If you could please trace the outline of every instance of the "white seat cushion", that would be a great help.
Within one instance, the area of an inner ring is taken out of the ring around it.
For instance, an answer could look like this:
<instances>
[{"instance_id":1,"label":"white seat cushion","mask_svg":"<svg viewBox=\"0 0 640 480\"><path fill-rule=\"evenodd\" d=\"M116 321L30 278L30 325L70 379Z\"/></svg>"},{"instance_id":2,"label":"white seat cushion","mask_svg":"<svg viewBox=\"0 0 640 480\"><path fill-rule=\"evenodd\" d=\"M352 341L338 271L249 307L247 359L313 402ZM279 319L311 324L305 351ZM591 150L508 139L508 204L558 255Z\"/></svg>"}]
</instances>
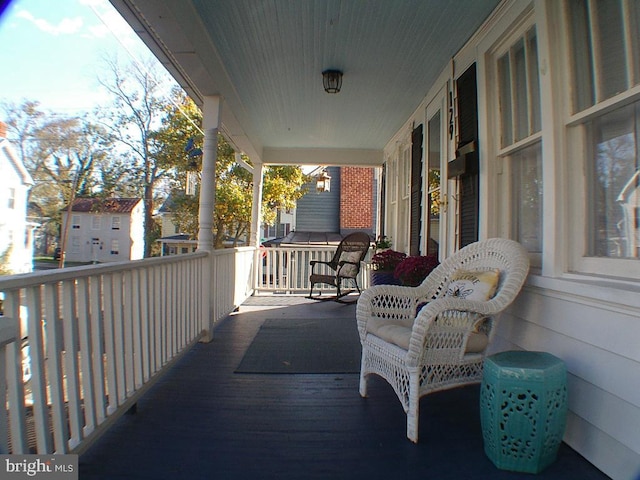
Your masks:
<instances>
[{"instance_id":1,"label":"white seat cushion","mask_svg":"<svg viewBox=\"0 0 640 480\"><path fill-rule=\"evenodd\" d=\"M371 318L367 323L367 331L380 338L388 342L396 345L406 350L409 348L409 342L412 330L413 319L403 320L397 319Z\"/></svg>"},{"instance_id":2,"label":"white seat cushion","mask_svg":"<svg viewBox=\"0 0 640 480\"><path fill-rule=\"evenodd\" d=\"M379 338L385 341L393 344L405 350L409 350L409 344L412 331L413 319L401 320L403 319L397 319L371 318L367 323L367 331ZM486 334L472 332L469 336L466 348L465 353L479 353L485 350L488 344L488 338Z\"/></svg>"}]
</instances>

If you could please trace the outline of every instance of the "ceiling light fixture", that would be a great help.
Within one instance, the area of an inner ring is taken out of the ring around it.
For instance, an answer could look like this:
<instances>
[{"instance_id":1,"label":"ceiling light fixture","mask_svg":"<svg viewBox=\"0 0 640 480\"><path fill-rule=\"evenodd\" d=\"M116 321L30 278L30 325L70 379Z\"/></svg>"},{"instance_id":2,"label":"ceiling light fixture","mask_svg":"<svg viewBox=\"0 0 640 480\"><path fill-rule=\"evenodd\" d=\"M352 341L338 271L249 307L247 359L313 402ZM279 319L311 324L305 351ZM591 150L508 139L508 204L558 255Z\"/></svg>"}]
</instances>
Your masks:
<instances>
[{"instance_id":1,"label":"ceiling light fixture","mask_svg":"<svg viewBox=\"0 0 640 480\"><path fill-rule=\"evenodd\" d=\"M341 89L343 72L339 70L333 70L329 69L322 72L323 78L323 85L326 93L339 93Z\"/></svg>"}]
</instances>

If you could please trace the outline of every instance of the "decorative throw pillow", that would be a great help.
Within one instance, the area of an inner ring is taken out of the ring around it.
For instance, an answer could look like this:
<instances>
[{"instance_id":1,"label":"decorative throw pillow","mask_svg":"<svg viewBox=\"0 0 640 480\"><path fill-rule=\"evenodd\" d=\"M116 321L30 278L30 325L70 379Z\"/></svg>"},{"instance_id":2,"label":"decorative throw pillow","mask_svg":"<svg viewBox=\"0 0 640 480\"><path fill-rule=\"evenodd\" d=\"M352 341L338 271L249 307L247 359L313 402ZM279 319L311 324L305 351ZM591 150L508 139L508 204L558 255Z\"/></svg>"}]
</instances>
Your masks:
<instances>
[{"instance_id":1,"label":"decorative throw pillow","mask_svg":"<svg viewBox=\"0 0 640 480\"><path fill-rule=\"evenodd\" d=\"M451 296L469 300L482 301L488 300L494 296L497 288L499 277L499 269L485 271L458 271L452 277L447 289L445 296Z\"/></svg>"},{"instance_id":2,"label":"decorative throw pillow","mask_svg":"<svg viewBox=\"0 0 640 480\"><path fill-rule=\"evenodd\" d=\"M358 265L360 258L361 252L357 251L352 252L341 252L339 262L351 262L343 264L338 270L338 275L342 277L354 278L358 272Z\"/></svg>"}]
</instances>

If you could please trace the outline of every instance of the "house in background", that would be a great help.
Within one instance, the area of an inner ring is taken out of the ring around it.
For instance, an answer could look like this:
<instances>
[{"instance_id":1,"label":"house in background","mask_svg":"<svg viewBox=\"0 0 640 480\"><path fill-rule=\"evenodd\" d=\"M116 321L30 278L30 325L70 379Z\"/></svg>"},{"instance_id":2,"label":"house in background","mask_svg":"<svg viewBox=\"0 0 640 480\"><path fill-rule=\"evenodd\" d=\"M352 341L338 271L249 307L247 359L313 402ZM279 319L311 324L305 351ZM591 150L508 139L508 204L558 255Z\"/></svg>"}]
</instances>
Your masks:
<instances>
[{"instance_id":1,"label":"house in background","mask_svg":"<svg viewBox=\"0 0 640 480\"><path fill-rule=\"evenodd\" d=\"M261 236L262 242L284 237L296 229L296 208L284 210L282 209L278 210L276 221L274 225L263 224Z\"/></svg>"},{"instance_id":2,"label":"house in background","mask_svg":"<svg viewBox=\"0 0 640 480\"><path fill-rule=\"evenodd\" d=\"M179 228L174 221L175 217L173 210L174 203L171 194L164 202L154 217L161 226L161 239L155 240L161 244L161 256L181 254L195 252L198 241L191 239L190 235L180 232Z\"/></svg>"},{"instance_id":3,"label":"house in background","mask_svg":"<svg viewBox=\"0 0 640 480\"><path fill-rule=\"evenodd\" d=\"M63 240L66 235L66 260L73 262L90 262L99 263L141 259L144 255L144 217L142 200L137 198L76 198L73 202L70 209L66 208L62 214ZM68 217L68 209L71 213L70 223Z\"/></svg>"},{"instance_id":4,"label":"house in background","mask_svg":"<svg viewBox=\"0 0 640 480\"><path fill-rule=\"evenodd\" d=\"M316 177L309 183L304 188L309 192L297 201L293 228L278 231L279 236L285 236L279 244L314 244L339 243L342 237L357 231L363 231L374 237L378 225L377 208L379 193L379 169L364 167L332 166L323 169L330 179L330 189L320 192L316 187Z\"/></svg>"},{"instance_id":5,"label":"house in background","mask_svg":"<svg viewBox=\"0 0 640 480\"><path fill-rule=\"evenodd\" d=\"M0 121L0 269L6 272L14 274L31 272L33 268L33 223L27 221L27 199L28 191L34 183L33 180L6 137L7 125Z\"/></svg>"}]
</instances>

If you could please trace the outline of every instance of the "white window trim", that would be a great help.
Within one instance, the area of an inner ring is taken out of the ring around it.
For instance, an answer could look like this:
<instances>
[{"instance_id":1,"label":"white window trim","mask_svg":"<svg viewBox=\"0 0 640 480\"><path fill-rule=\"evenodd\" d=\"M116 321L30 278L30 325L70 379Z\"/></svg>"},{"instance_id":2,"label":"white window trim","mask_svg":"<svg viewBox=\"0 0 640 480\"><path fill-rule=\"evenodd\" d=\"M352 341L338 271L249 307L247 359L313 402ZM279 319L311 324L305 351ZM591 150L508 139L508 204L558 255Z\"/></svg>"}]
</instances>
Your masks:
<instances>
[{"instance_id":1,"label":"white window trim","mask_svg":"<svg viewBox=\"0 0 640 480\"><path fill-rule=\"evenodd\" d=\"M397 191L398 193L398 182L397 171L398 159L397 154L390 158L387 164L387 183L389 190L389 203L394 206L397 202L398 198Z\"/></svg>"},{"instance_id":2,"label":"white window trim","mask_svg":"<svg viewBox=\"0 0 640 480\"><path fill-rule=\"evenodd\" d=\"M401 193L401 199L406 200L410 198L411 184L411 144L404 144L401 146L399 158L400 160L399 189Z\"/></svg>"},{"instance_id":3,"label":"white window trim","mask_svg":"<svg viewBox=\"0 0 640 480\"><path fill-rule=\"evenodd\" d=\"M502 56L509 53L514 45L521 39L526 39L528 31L535 26L538 31L536 36L538 41L541 37L534 12L530 10L514 25L510 26L491 47L487 48L487 84L491 90L487 100L487 106L489 111L488 120L492 132L501 132L501 118L499 110L500 94L497 87L498 61ZM533 133L525 138L514 142L503 148L501 138L495 139L490 145L491 151L490 158L495 167L497 193L492 193L496 201L498 197L506 199L511 198L512 192L511 180L512 172L510 162L504 160L520 150L540 142L544 145L542 131ZM496 202L497 213L497 234L501 236L512 237L514 214L514 206L509 202ZM532 267L542 267L542 252L530 252L529 256ZM542 244L543 253L545 248L545 232L548 226L543 222ZM540 107L543 112L543 103L542 80L540 85L541 103ZM546 178L543 173L543 183L546 197ZM540 44L538 43L538 56L540 61ZM543 160L543 172L545 168Z\"/></svg>"},{"instance_id":4,"label":"white window trim","mask_svg":"<svg viewBox=\"0 0 640 480\"><path fill-rule=\"evenodd\" d=\"M568 264L565 270L575 278L604 279L606 281L640 280L640 259L631 259L587 256L588 246L586 164L586 146L585 131L580 126L597 117L640 100L640 85L636 85L618 95L604 100L575 114L571 114L571 101L564 105L563 129L565 133L565 146L567 166L567 179L568 191L573 192L573 198L567 198L566 194L560 198L567 202L567 238L566 251ZM566 60L570 53L570 45L565 37L558 54L565 63L566 67L561 95L570 98L571 84L570 63ZM570 12L560 7L563 25L568 25Z\"/></svg>"}]
</instances>

